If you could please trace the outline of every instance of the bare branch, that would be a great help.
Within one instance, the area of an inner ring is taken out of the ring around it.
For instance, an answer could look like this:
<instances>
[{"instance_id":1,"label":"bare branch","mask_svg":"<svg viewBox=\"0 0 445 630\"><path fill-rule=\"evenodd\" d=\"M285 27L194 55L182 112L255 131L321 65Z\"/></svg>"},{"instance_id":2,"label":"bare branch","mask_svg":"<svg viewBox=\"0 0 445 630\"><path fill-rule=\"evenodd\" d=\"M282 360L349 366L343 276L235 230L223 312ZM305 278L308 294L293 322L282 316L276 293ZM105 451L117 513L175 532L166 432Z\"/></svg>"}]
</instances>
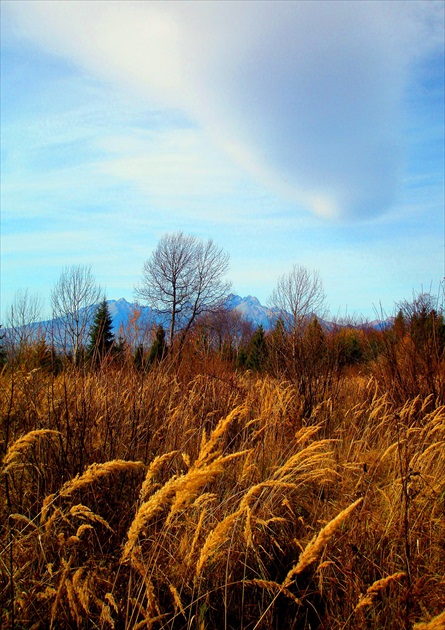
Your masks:
<instances>
[{"instance_id":1,"label":"bare branch","mask_svg":"<svg viewBox=\"0 0 445 630\"><path fill-rule=\"evenodd\" d=\"M53 312L53 319L55 320L54 333L55 338L59 345L67 352L71 350L73 354L73 361L77 362L79 352L86 344L92 314L95 306L100 300L102 291L99 285L97 285L90 266L76 265L64 268L51 293L51 300Z\"/></svg>"},{"instance_id":2,"label":"bare branch","mask_svg":"<svg viewBox=\"0 0 445 630\"><path fill-rule=\"evenodd\" d=\"M271 305L280 309L280 317L284 320L287 330L295 332L307 323L310 318L314 316L320 317L324 314L325 296L321 279L317 271L312 271L300 265L294 265L290 272L281 276L274 291L271 296L270 301Z\"/></svg>"},{"instance_id":3,"label":"bare branch","mask_svg":"<svg viewBox=\"0 0 445 630\"><path fill-rule=\"evenodd\" d=\"M224 302L230 289L230 283L222 279L228 268L229 256L210 239L204 243L192 236L185 235L180 232L164 236L151 256L144 264L141 284L135 289L136 296L169 318L169 337L171 343L177 332L181 331L183 339L199 315L217 310Z\"/></svg>"}]
</instances>

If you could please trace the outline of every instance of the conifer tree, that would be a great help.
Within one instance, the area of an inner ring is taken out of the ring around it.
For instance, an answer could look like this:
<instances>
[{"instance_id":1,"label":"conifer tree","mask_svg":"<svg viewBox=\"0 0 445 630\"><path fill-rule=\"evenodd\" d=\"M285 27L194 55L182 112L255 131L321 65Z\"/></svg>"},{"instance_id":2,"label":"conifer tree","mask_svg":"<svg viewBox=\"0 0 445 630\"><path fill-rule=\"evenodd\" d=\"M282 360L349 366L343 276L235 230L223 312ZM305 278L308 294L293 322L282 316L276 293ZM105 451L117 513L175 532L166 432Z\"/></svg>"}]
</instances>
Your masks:
<instances>
[{"instance_id":1,"label":"conifer tree","mask_svg":"<svg viewBox=\"0 0 445 630\"><path fill-rule=\"evenodd\" d=\"M95 318L90 333L90 342L88 350L88 354L94 364L100 364L111 349L114 342L114 336L112 332L112 320L109 312L107 303L105 297L97 308Z\"/></svg>"},{"instance_id":2,"label":"conifer tree","mask_svg":"<svg viewBox=\"0 0 445 630\"><path fill-rule=\"evenodd\" d=\"M249 369L256 371L262 371L265 369L268 356L268 349L263 326L259 325L252 338L249 344L246 366Z\"/></svg>"},{"instance_id":3,"label":"conifer tree","mask_svg":"<svg viewBox=\"0 0 445 630\"><path fill-rule=\"evenodd\" d=\"M164 358L167 352L167 345L165 339L165 331L162 325L158 325L156 332L154 341L151 347L148 359L148 365L151 365L160 361Z\"/></svg>"},{"instance_id":4,"label":"conifer tree","mask_svg":"<svg viewBox=\"0 0 445 630\"><path fill-rule=\"evenodd\" d=\"M288 351L288 343L287 334L284 321L280 316L276 322L269 336L268 342L269 354L269 366L277 377L285 371Z\"/></svg>"}]
</instances>

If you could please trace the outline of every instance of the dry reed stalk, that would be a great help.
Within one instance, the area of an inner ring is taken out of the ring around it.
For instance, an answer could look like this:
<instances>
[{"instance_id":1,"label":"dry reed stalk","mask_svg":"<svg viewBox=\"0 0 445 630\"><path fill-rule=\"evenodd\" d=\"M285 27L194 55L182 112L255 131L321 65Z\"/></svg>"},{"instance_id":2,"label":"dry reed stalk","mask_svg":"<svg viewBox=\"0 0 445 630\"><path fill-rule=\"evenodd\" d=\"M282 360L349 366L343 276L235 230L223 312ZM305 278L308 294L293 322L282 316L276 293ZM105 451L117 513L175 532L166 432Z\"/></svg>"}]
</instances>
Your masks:
<instances>
[{"instance_id":1,"label":"dry reed stalk","mask_svg":"<svg viewBox=\"0 0 445 630\"><path fill-rule=\"evenodd\" d=\"M364 607L372 605L378 593L388 586L391 583L407 576L406 572L398 572L384 578L376 581L369 587L364 595L360 598L359 602L353 611L355 612Z\"/></svg>"},{"instance_id":2,"label":"dry reed stalk","mask_svg":"<svg viewBox=\"0 0 445 630\"><path fill-rule=\"evenodd\" d=\"M149 630L153 627L154 624L156 624L162 620L167 616L168 616L168 613L164 613L159 615L155 617L146 618L143 620L137 623L132 629L133 630L141 630L145 628Z\"/></svg>"},{"instance_id":3,"label":"dry reed stalk","mask_svg":"<svg viewBox=\"0 0 445 630\"><path fill-rule=\"evenodd\" d=\"M226 417L221 419L211 434L208 440L206 439L204 431L203 433L200 450L197 459L193 465L197 468L206 465L209 461L219 455L219 451L215 450L219 439L222 437L230 424L236 418L245 414L247 410L245 405L241 405L230 412Z\"/></svg>"},{"instance_id":4,"label":"dry reed stalk","mask_svg":"<svg viewBox=\"0 0 445 630\"><path fill-rule=\"evenodd\" d=\"M202 548L196 567L196 574L198 577L205 563L213 556L214 556L218 549L227 539L227 533L238 516L243 512L242 508L224 518L210 533L207 537Z\"/></svg>"},{"instance_id":5,"label":"dry reed stalk","mask_svg":"<svg viewBox=\"0 0 445 630\"><path fill-rule=\"evenodd\" d=\"M112 531L110 526L108 522L100 516L94 513L91 509L86 506L82 504L78 504L71 507L69 512L73 516L84 519L89 520L93 522L98 522L105 526L109 531Z\"/></svg>"},{"instance_id":6,"label":"dry reed stalk","mask_svg":"<svg viewBox=\"0 0 445 630\"><path fill-rule=\"evenodd\" d=\"M411 465L414 469L415 468L417 464L421 464L426 457L434 450L438 448L444 449L442 448L445 443L444 439L443 441L438 441L432 444L422 453L418 455L415 455L411 461Z\"/></svg>"},{"instance_id":7,"label":"dry reed stalk","mask_svg":"<svg viewBox=\"0 0 445 630\"><path fill-rule=\"evenodd\" d=\"M297 605L301 605L303 603L295 595L284 586L276 582L272 581L257 579L251 580L243 582L247 585L249 584L253 585L258 586L267 590L274 593L282 593L294 601Z\"/></svg>"},{"instance_id":8,"label":"dry reed stalk","mask_svg":"<svg viewBox=\"0 0 445 630\"><path fill-rule=\"evenodd\" d=\"M217 495L214 493L207 492L198 496L195 500L192 505L192 507L196 508L200 508L217 499Z\"/></svg>"},{"instance_id":9,"label":"dry reed stalk","mask_svg":"<svg viewBox=\"0 0 445 630\"><path fill-rule=\"evenodd\" d=\"M297 565L290 570L283 583L283 586L289 586L294 576L299 574L317 560L323 549L328 542L339 527L356 507L363 502L363 498L360 498L346 508L327 524L308 544L301 553Z\"/></svg>"},{"instance_id":10,"label":"dry reed stalk","mask_svg":"<svg viewBox=\"0 0 445 630\"><path fill-rule=\"evenodd\" d=\"M250 504L253 499L258 500L258 494L265 488L295 489L299 486L295 483L280 481L282 480L269 480L257 484L253 486L245 493L240 502L240 509L244 510L245 509L250 506Z\"/></svg>"},{"instance_id":11,"label":"dry reed stalk","mask_svg":"<svg viewBox=\"0 0 445 630\"><path fill-rule=\"evenodd\" d=\"M46 496L42 504L42 507L40 515L40 522L41 524L45 523L48 514L49 508L52 504L56 497L56 493L52 493L52 494Z\"/></svg>"},{"instance_id":12,"label":"dry reed stalk","mask_svg":"<svg viewBox=\"0 0 445 630\"><path fill-rule=\"evenodd\" d=\"M72 558L69 559L68 562L62 558L61 562L63 567L63 570L61 574L54 602L53 602L51 610L50 627L51 629L55 620L56 622L56 615L60 602L62 598L64 589L66 589L66 582L70 569Z\"/></svg>"},{"instance_id":13,"label":"dry reed stalk","mask_svg":"<svg viewBox=\"0 0 445 630\"><path fill-rule=\"evenodd\" d=\"M158 473L165 461L167 461L179 452L177 450L155 457L154 459L150 464L147 471L144 481L141 487L140 494L140 500L144 502L149 492L153 487L153 480L156 474Z\"/></svg>"},{"instance_id":14,"label":"dry reed stalk","mask_svg":"<svg viewBox=\"0 0 445 630\"><path fill-rule=\"evenodd\" d=\"M78 627L83 624L84 618L82 614L82 610L80 610L79 605L73 585L69 572L68 573L65 578L65 586L69 608L73 618L76 620Z\"/></svg>"},{"instance_id":15,"label":"dry reed stalk","mask_svg":"<svg viewBox=\"0 0 445 630\"><path fill-rule=\"evenodd\" d=\"M114 597L112 593L111 592L107 592L105 596L105 600L109 602L111 606L117 614L119 611L118 606Z\"/></svg>"},{"instance_id":16,"label":"dry reed stalk","mask_svg":"<svg viewBox=\"0 0 445 630\"><path fill-rule=\"evenodd\" d=\"M333 440L327 439L324 440L316 441L290 457L285 463L276 470L272 477L274 479L278 479L283 480L289 476L312 467L317 467L322 459L332 456L332 451L326 451L322 450L329 444L332 444Z\"/></svg>"},{"instance_id":17,"label":"dry reed stalk","mask_svg":"<svg viewBox=\"0 0 445 630\"><path fill-rule=\"evenodd\" d=\"M201 532L205 516L206 516L207 512L205 507L201 512L194 534L192 542L190 546L190 549L184 561L186 566L189 566L191 562L195 549L198 540Z\"/></svg>"},{"instance_id":18,"label":"dry reed stalk","mask_svg":"<svg viewBox=\"0 0 445 630\"><path fill-rule=\"evenodd\" d=\"M413 630L445 630L445 609L444 611L427 622L418 622L413 626Z\"/></svg>"},{"instance_id":19,"label":"dry reed stalk","mask_svg":"<svg viewBox=\"0 0 445 630\"><path fill-rule=\"evenodd\" d=\"M247 546L250 547L252 544L253 537L252 532L252 512L249 506L245 506L245 524L243 532L243 535Z\"/></svg>"},{"instance_id":20,"label":"dry reed stalk","mask_svg":"<svg viewBox=\"0 0 445 630\"><path fill-rule=\"evenodd\" d=\"M162 511L171 500L171 498L175 491L175 486L177 485L178 477L174 475L159 489L145 502L141 504L133 520L127 533L127 541L124 547L121 557L121 562L125 562L132 553L138 538L141 532L155 516L157 514Z\"/></svg>"},{"instance_id":21,"label":"dry reed stalk","mask_svg":"<svg viewBox=\"0 0 445 630\"><path fill-rule=\"evenodd\" d=\"M39 600L44 600L52 598L56 595L57 591L52 587L47 586L43 592L41 592L37 593L36 598Z\"/></svg>"},{"instance_id":22,"label":"dry reed stalk","mask_svg":"<svg viewBox=\"0 0 445 630\"><path fill-rule=\"evenodd\" d=\"M186 614L184 609L178 592L176 588L173 584L169 584L169 589L173 597L174 602L176 607L181 613L185 619L187 619Z\"/></svg>"},{"instance_id":23,"label":"dry reed stalk","mask_svg":"<svg viewBox=\"0 0 445 630\"><path fill-rule=\"evenodd\" d=\"M323 570L335 564L331 561L323 561L317 568L316 573L318 576L318 587L320 594L323 594L324 590L323 577L324 579Z\"/></svg>"},{"instance_id":24,"label":"dry reed stalk","mask_svg":"<svg viewBox=\"0 0 445 630\"><path fill-rule=\"evenodd\" d=\"M45 527L45 531L48 532L50 528L53 524L59 517L63 517L63 514L60 508L56 507L56 508L52 514L44 523Z\"/></svg>"},{"instance_id":25,"label":"dry reed stalk","mask_svg":"<svg viewBox=\"0 0 445 630\"><path fill-rule=\"evenodd\" d=\"M111 613L110 606L104 602L103 601L101 610L100 619L101 627L108 626L112 628L113 630L115 627L115 623L111 615Z\"/></svg>"},{"instance_id":26,"label":"dry reed stalk","mask_svg":"<svg viewBox=\"0 0 445 630\"><path fill-rule=\"evenodd\" d=\"M72 578L72 582L77 598L83 609L85 613L90 614L89 605L90 596L89 593L89 577L88 574L82 582L81 579L85 571L85 567L81 567L76 570Z\"/></svg>"},{"instance_id":27,"label":"dry reed stalk","mask_svg":"<svg viewBox=\"0 0 445 630\"><path fill-rule=\"evenodd\" d=\"M88 524L82 524L77 530L75 536L80 539L80 536L84 533L82 532L88 531L94 529L92 525Z\"/></svg>"},{"instance_id":28,"label":"dry reed stalk","mask_svg":"<svg viewBox=\"0 0 445 630\"><path fill-rule=\"evenodd\" d=\"M244 455L250 451L240 451L223 457L220 450L214 450L232 420L245 408L241 407L236 409L225 418L221 419L207 440L203 437L200 452L192 467L183 475L172 477L145 502L141 504L131 524L127 534L127 540L122 553L121 562L125 562L129 558L141 532L158 513L170 506L170 510L167 519L166 524L170 523L174 515L187 505L193 504L197 495L203 486L211 481L224 470L224 466L227 462Z\"/></svg>"},{"instance_id":29,"label":"dry reed stalk","mask_svg":"<svg viewBox=\"0 0 445 630\"><path fill-rule=\"evenodd\" d=\"M376 403L372 408L371 412L368 416L368 422L369 424L383 409L385 418L390 407L389 403L387 394L384 394Z\"/></svg>"},{"instance_id":30,"label":"dry reed stalk","mask_svg":"<svg viewBox=\"0 0 445 630\"><path fill-rule=\"evenodd\" d=\"M60 435L60 432L48 429L37 429L29 432L15 441L8 449L3 459L2 465L4 466L3 473L6 473L21 461L21 456L34 444L41 438L51 436Z\"/></svg>"},{"instance_id":31,"label":"dry reed stalk","mask_svg":"<svg viewBox=\"0 0 445 630\"><path fill-rule=\"evenodd\" d=\"M124 460L117 459L103 463L94 463L89 466L84 473L75 477L64 484L59 492L59 496L64 497L70 496L72 493L81 488L92 483L101 477L106 476L114 472L129 471L137 471L145 468L145 465L141 462L130 461Z\"/></svg>"},{"instance_id":32,"label":"dry reed stalk","mask_svg":"<svg viewBox=\"0 0 445 630\"><path fill-rule=\"evenodd\" d=\"M400 446L399 442L395 442L388 447L381 456L380 459L382 461L391 454L395 451L396 451L399 446Z\"/></svg>"},{"instance_id":33,"label":"dry reed stalk","mask_svg":"<svg viewBox=\"0 0 445 630\"><path fill-rule=\"evenodd\" d=\"M196 462L182 478L178 483L168 516L166 522L167 525L171 523L173 517L187 506L193 503L198 493L205 484L211 481L218 475L222 473L226 463L245 455L249 450L232 453L224 457L220 456L212 462L211 461L203 467L200 462L196 467Z\"/></svg>"},{"instance_id":34,"label":"dry reed stalk","mask_svg":"<svg viewBox=\"0 0 445 630\"><path fill-rule=\"evenodd\" d=\"M132 552L132 565L138 572L143 581L145 588L145 595L147 602L146 616L161 615L161 612L156 598L154 585L148 574L148 569L139 558L139 553Z\"/></svg>"},{"instance_id":35,"label":"dry reed stalk","mask_svg":"<svg viewBox=\"0 0 445 630\"><path fill-rule=\"evenodd\" d=\"M206 456L207 464L199 463L199 467L196 467L196 462L188 472L178 477L174 476L169 480L145 502L141 504L131 524L127 534L127 539L121 558L122 562L126 561L131 553L141 532L157 514L170 506L170 511L167 517L167 524L171 522L174 515L187 504L192 504L201 488L223 472L225 463L235 458L245 454L245 452L240 452L223 457L219 456L216 460L211 461L210 453Z\"/></svg>"},{"instance_id":36,"label":"dry reed stalk","mask_svg":"<svg viewBox=\"0 0 445 630\"><path fill-rule=\"evenodd\" d=\"M181 455L182 459L187 468L190 468L191 464L191 460L189 455L187 454L189 453L182 452Z\"/></svg>"},{"instance_id":37,"label":"dry reed stalk","mask_svg":"<svg viewBox=\"0 0 445 630\"><path fill-rule=\"evenodd\" d=\"M27 526L30 525L34 527L36 529L38 529L38 525L32 520L25 516L17 513L9 514L9 518L12 520L22 521L26 523Z\"/></svg>"},{"instance_id":38,"label":"dry reed stalk","mask_svg":"<svg viewBox=\"0 0 445 630\"><path fill-rule=\"evenodd\" d=\"M301 445L308 441L310 438L321 430L322 426L321 424L315 424L317 425L302 427L296 432L294 437L296 444ZM323 404L321 403L319 407Z\"/></svg>"}]
</instances>

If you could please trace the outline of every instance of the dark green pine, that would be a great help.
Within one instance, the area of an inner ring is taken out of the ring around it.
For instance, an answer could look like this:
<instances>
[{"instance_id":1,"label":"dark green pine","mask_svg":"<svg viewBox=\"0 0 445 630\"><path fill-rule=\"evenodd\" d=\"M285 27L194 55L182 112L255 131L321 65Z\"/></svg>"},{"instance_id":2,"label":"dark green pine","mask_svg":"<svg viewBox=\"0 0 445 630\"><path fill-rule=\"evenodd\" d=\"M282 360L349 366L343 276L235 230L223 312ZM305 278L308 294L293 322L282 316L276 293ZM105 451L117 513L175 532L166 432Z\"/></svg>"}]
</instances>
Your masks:
<instances>
[{"instance_id":1,"label":"dark green pine","mask_svg":"<svg viewBox=\"0 0 445 630\"><path fill-rule=\"evenodd\" d=\"M268 349L263 326L259 325L251 339L248 347L246 367L251 370L260 372L265 369L268 356Z\"/></svg>"},{"instance_id":2,"label":"dark green pine","mask_svg":"<svg viewBox=\"0 0 445 630\"><path fill-rule=\"evenodd\" d=\"M112 332L112 320L109 312L107 303L105 297L97 308L95 318L90 333L89 356L93 362L98 363L102 362L104 358L110 351L114 342L114 336Z\"/></svg>"}]
</instances>

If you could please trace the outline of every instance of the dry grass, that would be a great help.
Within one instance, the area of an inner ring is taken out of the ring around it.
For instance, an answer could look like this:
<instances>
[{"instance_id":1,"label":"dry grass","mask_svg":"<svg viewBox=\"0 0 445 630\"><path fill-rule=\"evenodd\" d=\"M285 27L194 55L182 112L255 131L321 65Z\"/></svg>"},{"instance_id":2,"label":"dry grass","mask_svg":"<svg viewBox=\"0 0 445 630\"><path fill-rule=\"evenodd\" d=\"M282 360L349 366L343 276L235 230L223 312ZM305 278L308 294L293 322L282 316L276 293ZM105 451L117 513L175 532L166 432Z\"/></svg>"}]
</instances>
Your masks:
<instances>
[{"instance_id":1,"label":"dry grass","mask_svg":"<svg viewBox=\"0 0 445 630\"><path fill-rule=\"evenodd\" d=\"M1 375L1 436L3 453L1 513L0 590L3 628L42 628L265 629L292 628L330 630L361 628L442 628L445 601L445 409L431 396L410 398L397 405L373 377L351 376L338 383L335 397L327 397L305 418L297 389L289 382L243 374L215 364L187 372L187 364L174 372L159 367L145 374L127 366L93 372L65 371L56 376L40 371Z\"/></svg>"}]
</instances>

